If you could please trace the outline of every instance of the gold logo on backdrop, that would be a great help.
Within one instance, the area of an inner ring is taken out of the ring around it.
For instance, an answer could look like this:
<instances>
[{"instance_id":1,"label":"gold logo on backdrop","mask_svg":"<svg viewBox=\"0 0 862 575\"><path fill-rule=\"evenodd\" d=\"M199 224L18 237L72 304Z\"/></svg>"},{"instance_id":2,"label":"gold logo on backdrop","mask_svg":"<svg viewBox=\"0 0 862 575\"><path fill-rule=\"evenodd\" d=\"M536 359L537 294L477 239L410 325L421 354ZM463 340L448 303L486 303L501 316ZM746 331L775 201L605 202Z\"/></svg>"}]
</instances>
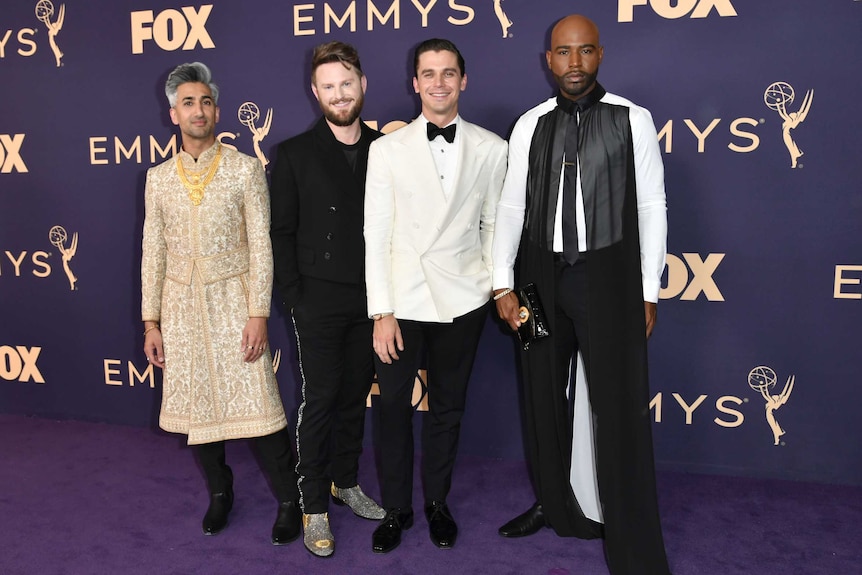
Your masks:
<instances>
[{"instance_id":1,"label":"gold logo on backdrop","mask_svg":"<svg viewBox=\"0 0 862 575\"><path fill-rule=\"evenodd\" d=\"M767 87L764 93L764 103L771 109L777 112L783 120L782 129L784 143L791 155L791 168L802 167L798 160L803 154L791 136L790 132L798 127L805 119L810 109L813 98L813 89L808 90L799 109L795 112L788 112L786 108L795 100L795 91L789 83L783 82L774 82Z\"/></svg>"},{"instance_id":2,"label":"gold logo on backdrop","mask_svg":"<svg viewBox=\"0 0 862 575\"><path fill-rule=\"evenodd\" d=\"M499 21L502 31L502 38L508 38L509 36L508 30L514 24L512 22L504 11L502 7L502 0L494 0L494 11Z\"/></svg>"},{"instance_id":3,"label":"gold logo on backdrop","mask_svg":"<svg viewBox=\"0 0 862 575\"><path fill-rule=\"evenodd\" d=\"M281 351L282 350L278 349L273 351L272 360L273 371L276 375L280 366L281 358Z\"/></svg>"},{"instance_id":4,"label":"gold logo on backdrop","mask_svg":"<svg viewBox=\"0 0 862 575\"><path fill-rule=\"evenodd\" d=\"M414 386L411 400L411 404L416 411L428 411L429 407L428 405L427 370L421 369L417 371L414 382ZM379 383L376 374L375 374L371 389L366 399L366 407L371 407L372 403L372 396L376 395L380 395Z\"/></svg>"},{"instance_id":5,"label":"gold logo on backdrop","mask_svg":"<svg viewBox=\"0 0 862 575\"><path fill-rule=\"evenodd\" d=\"M269 162L261 149L260 144L263 139L268 135L271 127L273 114L273 109L269 107L263 125L259 127L256 126L256 121L260 119L260 111L257 105L253 102L248 101L240 105L237 113L240 123L248 127L252 134L254 150L257 157L265 169Z\"/></svg>"},{"instance_id":6,"label":"gold logo on backdrop","mask_svg":"<svg viewBox=\"0 0 862 575\"><path fill-rule=\"evenodd\" d=\"M65 4L61 4L56 20L51 22L51 17L55 12L53 4L50 0L40 0L36 3L35 12L37 19L47 27L48 36L50 45L55 57L57 67L63 66L61 60L64 55L56 43L56 37L63 27L65 12Z\"/></svg>"},{"instance_id":7,"label":"gold logo on backdrop","mask_svg":"<svg viewBox=\"0 0 862 575\"><path fill-rule=\"evenodd\" d=\"M76 285L77 279L70 268L69 263L76 253L78 244L78 232L74 233L69 247L64 247L68 238L66 230L61 226L58 225L51 228L49 232L49 240L60 252L62 256L63 267L69 281L71 291L76 290Z\"/></svg>"},{"instance_id":8,"label":"gold logo on backdrop","mask_svg":"<svg viewBox=\"0 0 862 575\"><path fill-rule=\"evenodd\" d=\"M21 150L26 134L0 134L0 173L10 173L13 171L20 173L27 173L28 169L21 155Z\"/></svg>"},{"instance_id":9,"label":"gold logo on backdrop","mask_svg":"<svg viewBox=\"0 0 862 575\"><path fill-rule=\"evenodd\" d=\"M41 347L13 346L4 345L0 347L0 380L26 382L32 381L35 383L44 384L45 380L37 365L37 361L42 349Z\"/></svg>"},{"instance_id":10,"label":"gold logo on backdrop","mask_svg":"<svg viewBox=\"0 0 862 575\"><path fill-rule=\"evenodd\" d=\"M759 366L752 369L748 375L749 386L760 393L766 402L765 409L766 420L772 431L775 445L780 445L780 437L786 433L775 417L775 412L782 406L786 404L794 387L795 379L794 375L789 376L780 394L771 394L776 388L777 376L774 370L766 366Z\"/></svg>"}]
</instances>

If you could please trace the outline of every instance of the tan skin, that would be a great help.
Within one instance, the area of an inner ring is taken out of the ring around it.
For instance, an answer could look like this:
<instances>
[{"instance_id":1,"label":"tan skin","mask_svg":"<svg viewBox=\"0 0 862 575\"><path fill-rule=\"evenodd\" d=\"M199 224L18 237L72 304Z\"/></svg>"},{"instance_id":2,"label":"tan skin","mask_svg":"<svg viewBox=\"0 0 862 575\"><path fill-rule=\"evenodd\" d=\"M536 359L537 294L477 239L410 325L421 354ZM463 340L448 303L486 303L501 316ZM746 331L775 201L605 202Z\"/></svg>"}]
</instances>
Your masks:
<instances>
[{"instance_id":1,"label":"tan skin","mask_svg":"<svg viewBox=\"0 0 862 575\"><path fill-rule=\"evenodd\" d=\"M599 41L599 31L595 24L587 18L579 15L571 15L560 20L552 30L551 41L551 49L546 51L546 59L548 67L560 88L560 95L575 102L590 93L595 87L597 74L603 57L603 49ZM519 317L519 306L517 298L512 292L495 301L499 317L507 323L512 330L516 331L521 324ZM644 301L647 339L652 334L657 318L657 308L656 303ZM497 289L495 295L502 293L504 289Z\"/></svg>"},{"instance_id":2,"label":"tan skin","mask_svg":"<svg viewBox=\"0 0 862 575\"><path fill-rule=\"evenodd\" d=\"M177 90L176 105L170 109L170 116L173 123L180 127L183 150L196 159L215 143L215 126L219 119L219 109L214 100L210 89L206 84L191 82L180 85ZM262 356L267 346L267 317L250 317L241 334L241 345L239 349L245 362L254 362ZM145 336L144 350L149 362L158 367L163 369L165 365L162 336L157 321L144 321Z\"/></svg>"},{"instance_id":3,"label":"tan skin","mask_svg":"<svg viewBox=\"0 0 862 575\"><path fill-rule=\"evenodd\" d=\"M314 72L311 87L313 93L326 117L327 122L337 140L345 144L351 145L356 143L361 137L361 124L358 115L354 121L346 126L338 125L329 119L329 115L336 115L339 119L348 118L355 113L357 108L361 103L367 88L367 78L352 66L346 66L340 62L332 62L319 65Z\"/></svg>"},{"instance_id":4,"label":"tan skin","mask_svg":"<svg viewBox=\"0 0 862 575\"><path fill-rule=\"evenodd\" d=\"M443 128L453 121L458 113L458 102L460 93L466 89L467 77L460 70L456 54L447 50L423 52L419 57L416 74L413 80L414 91L419 95L423 114L427 120ZM392 315L387 315L374 322L373 341L373 348L379 359L384 363L389 364L399 359L398 352L404 350L403 338L396 318Z\"/></svg>"}]
</instances>

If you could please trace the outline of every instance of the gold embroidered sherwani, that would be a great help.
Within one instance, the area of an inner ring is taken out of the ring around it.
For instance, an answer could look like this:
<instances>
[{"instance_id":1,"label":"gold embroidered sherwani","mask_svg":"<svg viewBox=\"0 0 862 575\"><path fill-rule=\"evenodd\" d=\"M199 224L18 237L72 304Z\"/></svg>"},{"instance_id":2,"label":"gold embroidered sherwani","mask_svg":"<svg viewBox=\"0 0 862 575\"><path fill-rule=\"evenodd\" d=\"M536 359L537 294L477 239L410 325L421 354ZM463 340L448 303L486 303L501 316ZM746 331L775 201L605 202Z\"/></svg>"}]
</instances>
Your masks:
<instances>
[{"instance_id":1,"label":"gold embroidered sherwani","mask_svg":"<svg viewBox=\"0 0 862 575\"><path fill-rule=\"evenodd\" d=\"M206 189L199 207L193 205L177 173L176 157L148 170L146 182L142 269L142 320L161 322L165 361L162 401L159 424L165 431L188 434L189 445L267 435L286 427L286 419L268 350L254 363L245 363L241 352L242 332L249 318L270 316L272 280L272 254L269 234L270 216L269 197L264 172L259 161L222 145L222 157L215 176ZM178 153L187 174L201 173L204 178L219 146L218 142L199 156L198 162L183 150Z\"/></svg>"}]
</instances>

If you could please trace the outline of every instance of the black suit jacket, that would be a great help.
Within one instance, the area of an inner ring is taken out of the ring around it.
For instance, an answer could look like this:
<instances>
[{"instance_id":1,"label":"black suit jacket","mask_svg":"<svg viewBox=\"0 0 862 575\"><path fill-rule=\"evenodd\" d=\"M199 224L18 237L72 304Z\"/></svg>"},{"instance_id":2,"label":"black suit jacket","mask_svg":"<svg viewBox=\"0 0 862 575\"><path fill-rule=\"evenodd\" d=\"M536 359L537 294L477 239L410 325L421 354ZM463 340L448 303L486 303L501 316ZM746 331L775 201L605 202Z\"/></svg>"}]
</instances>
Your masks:
<instances>
[{"instance_id":1,"label":"black suit jacket","mask_svg":"<svg viewBox=\"0 0 862 575\"><path fill-rule=\"evenodd\" d=\"M280 143L273 171L270 191L272 216L271 235L274 259L275 284L286 307L290 310L302 296L302 276L349 284L364 284L364 241L363 234L365 177L370 143L382 134L361 123L362 134L354 172L350 167L341 145L336 139L325 119L321 117L312 129Z\"/></svg>"}]
</instances>

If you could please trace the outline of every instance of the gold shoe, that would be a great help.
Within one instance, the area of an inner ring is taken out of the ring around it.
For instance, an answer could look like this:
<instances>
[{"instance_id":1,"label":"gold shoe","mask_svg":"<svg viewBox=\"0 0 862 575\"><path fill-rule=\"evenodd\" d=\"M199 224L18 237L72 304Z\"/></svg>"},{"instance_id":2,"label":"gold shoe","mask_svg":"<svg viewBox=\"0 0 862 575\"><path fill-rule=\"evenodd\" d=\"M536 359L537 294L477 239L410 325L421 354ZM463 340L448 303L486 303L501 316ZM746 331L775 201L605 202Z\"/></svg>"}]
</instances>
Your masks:
<instances>
[{"instance_id":1,"label":"gold shoe","mask_svg":"<svg viewBox=\"0 0 862 575\"><path fill-rule=\"evenodd\" d=\"M313 554L319 557L329 557L335 552L335 543L334 538L329 526L328 513L320 513L316 514L303 514L304 544L307 549Z\"/></svg>"}]
</instances>

